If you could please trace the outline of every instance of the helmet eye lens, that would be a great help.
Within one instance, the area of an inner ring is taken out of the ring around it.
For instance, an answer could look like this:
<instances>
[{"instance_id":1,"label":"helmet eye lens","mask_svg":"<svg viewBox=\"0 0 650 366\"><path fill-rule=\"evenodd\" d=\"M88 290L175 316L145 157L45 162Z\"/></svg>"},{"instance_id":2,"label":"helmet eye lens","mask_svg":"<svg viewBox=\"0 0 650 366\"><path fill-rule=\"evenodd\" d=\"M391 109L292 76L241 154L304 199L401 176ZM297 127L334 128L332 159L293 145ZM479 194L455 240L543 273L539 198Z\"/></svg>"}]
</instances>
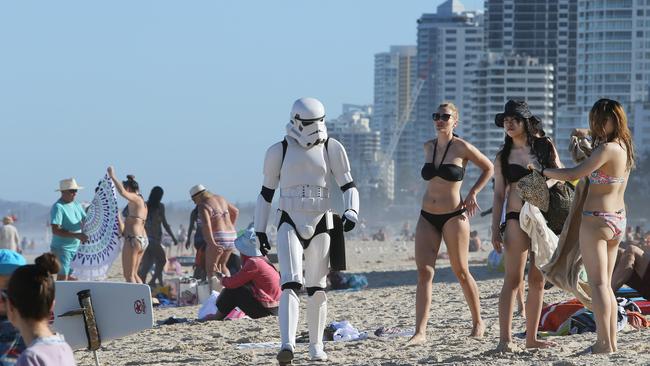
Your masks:
<instances>
[{"instance_id":1,"label":"helmet eye lens","mask_svg":"<svg viewBox=\"0 0 650 366\"><path fill-rule=\"evenodd\" d=\"M305 127L312 125L315 121L301 121L301 124Z\"/></svg>"}]
</instances>

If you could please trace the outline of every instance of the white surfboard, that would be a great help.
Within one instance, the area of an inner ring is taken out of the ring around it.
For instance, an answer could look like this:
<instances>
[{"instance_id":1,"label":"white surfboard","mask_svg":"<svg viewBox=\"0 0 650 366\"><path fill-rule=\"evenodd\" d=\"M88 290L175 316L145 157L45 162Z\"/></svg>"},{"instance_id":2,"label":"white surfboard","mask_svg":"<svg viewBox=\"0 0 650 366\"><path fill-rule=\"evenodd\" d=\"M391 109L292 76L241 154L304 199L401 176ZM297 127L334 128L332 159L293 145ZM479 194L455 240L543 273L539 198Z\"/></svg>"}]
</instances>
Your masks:
<instances>
[{"instance_id":1,"label":"white surfboard","mask_svg":"<svg viewBox=\"0 0 650 366\"><path fill-rule=\"evenodd\" d=\"M75 310L80 309L77 293L83 290L90 290L97 326L102 343L114 339L126 336L153 327L153 311L150 288L144 284L108 282L56 281L56 289L53 327L55 331L64 335L66 341L72 349L84 349L88 347L85 324L82 315L59 317L64 313Z\"/></svg>"}]
</instances>

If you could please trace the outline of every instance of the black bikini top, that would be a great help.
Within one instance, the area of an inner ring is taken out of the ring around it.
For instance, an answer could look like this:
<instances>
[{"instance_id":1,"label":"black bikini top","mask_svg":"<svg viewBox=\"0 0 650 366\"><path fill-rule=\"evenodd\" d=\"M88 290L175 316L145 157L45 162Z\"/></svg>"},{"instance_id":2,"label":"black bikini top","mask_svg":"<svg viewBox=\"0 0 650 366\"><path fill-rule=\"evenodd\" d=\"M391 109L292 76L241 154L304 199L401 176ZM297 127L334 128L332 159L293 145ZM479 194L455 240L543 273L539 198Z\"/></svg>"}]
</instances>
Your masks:
<instances>
[{"instance_id":1,"label":"black bikini top","mask_svg":"<svg viewBox=\"0 0 650 366\"><path fill-rule=\"evenodd\" d=\"M453 182L456 181L462 181L464 177L465 168L454 164L443 164L444 161L450 146L453 141L453 137L448 143L439 166L435 168L435 161L437 146L437 138L434 144L434 149L433 158L431 163L425 163L421 171L421 175L424 180L428 181L437 176L445 180Z\"/></svg>"},{"instance_id":2,"label":"black bikini top","mask_svg":"<svg viewBox=\"0 0 650 366\"><path fill-rule=\"evenodd\" d=\"M507 169L508 169L507 180L512 183L512 182L516 182L518 181L525 176L531 173L531 170L530 170L523 166L518 164L508 164Z\"/></svg>"}]
</instances>

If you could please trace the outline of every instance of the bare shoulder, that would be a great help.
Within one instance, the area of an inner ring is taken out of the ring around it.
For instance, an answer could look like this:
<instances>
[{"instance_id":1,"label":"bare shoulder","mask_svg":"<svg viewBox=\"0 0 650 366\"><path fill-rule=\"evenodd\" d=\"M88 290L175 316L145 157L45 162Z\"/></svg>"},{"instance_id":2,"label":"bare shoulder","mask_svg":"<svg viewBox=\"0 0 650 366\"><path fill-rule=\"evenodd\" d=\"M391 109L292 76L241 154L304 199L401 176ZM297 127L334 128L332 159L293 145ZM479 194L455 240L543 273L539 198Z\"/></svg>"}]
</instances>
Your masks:
<instances>
[{"instance_id":1,"label":"bare shoulder","mask_svg":"<svg viewBox=\"0 0 650 366\"><path fill-rule=\"evenodd\" d=\"M455 137L454 140L454 144L456 144L464 149L470 149L475 148L474 145L467 141L459 137Z\"/></svg>"},{"instance_id":2,"label":"bare shoulder","mask_svg":"<svg viewBox=\"0 0 650 366\"><path fill-rule=\"evenodd\" d=\"M597 148L602 149L603 153L614 153L612 154L621 153L625 153L625 149L622 145L617 142L607 142L602 144Z\"/></svg>"},{"instance_id":3,"label":"bare shoulder","mask_svg":"<svg viewBox=\"0 0 650 366\"><path fill-rule=\"evenodd\" d=\"M423 147L425 150L432 149L433 149L434 144L434 140L432 139L425 142L424 141Z\"/></svg>"}]
</instances>

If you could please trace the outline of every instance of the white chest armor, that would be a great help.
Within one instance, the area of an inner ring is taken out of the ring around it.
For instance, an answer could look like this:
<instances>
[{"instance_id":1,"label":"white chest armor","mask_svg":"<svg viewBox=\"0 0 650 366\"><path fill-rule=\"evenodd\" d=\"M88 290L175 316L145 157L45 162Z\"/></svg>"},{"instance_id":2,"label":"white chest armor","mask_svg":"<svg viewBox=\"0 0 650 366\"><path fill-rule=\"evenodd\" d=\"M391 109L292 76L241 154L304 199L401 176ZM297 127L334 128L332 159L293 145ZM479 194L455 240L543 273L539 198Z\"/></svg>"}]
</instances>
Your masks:
<instances>
[{"instance_id":1,"label":"white chest armor","mask_svg":"<svg viewBox=\"0 0 650 366\"><path fill-rule=\"evenodd\" d=\"M308 149L303 148L291 138L287 138L287 148L282 165L279 184L280 192L280 209L288 212L297 211L325 212L330 208L329 199L329 192L327 181L329 170L329 160L323 143Z\"/></svg>"}]
</instances>

